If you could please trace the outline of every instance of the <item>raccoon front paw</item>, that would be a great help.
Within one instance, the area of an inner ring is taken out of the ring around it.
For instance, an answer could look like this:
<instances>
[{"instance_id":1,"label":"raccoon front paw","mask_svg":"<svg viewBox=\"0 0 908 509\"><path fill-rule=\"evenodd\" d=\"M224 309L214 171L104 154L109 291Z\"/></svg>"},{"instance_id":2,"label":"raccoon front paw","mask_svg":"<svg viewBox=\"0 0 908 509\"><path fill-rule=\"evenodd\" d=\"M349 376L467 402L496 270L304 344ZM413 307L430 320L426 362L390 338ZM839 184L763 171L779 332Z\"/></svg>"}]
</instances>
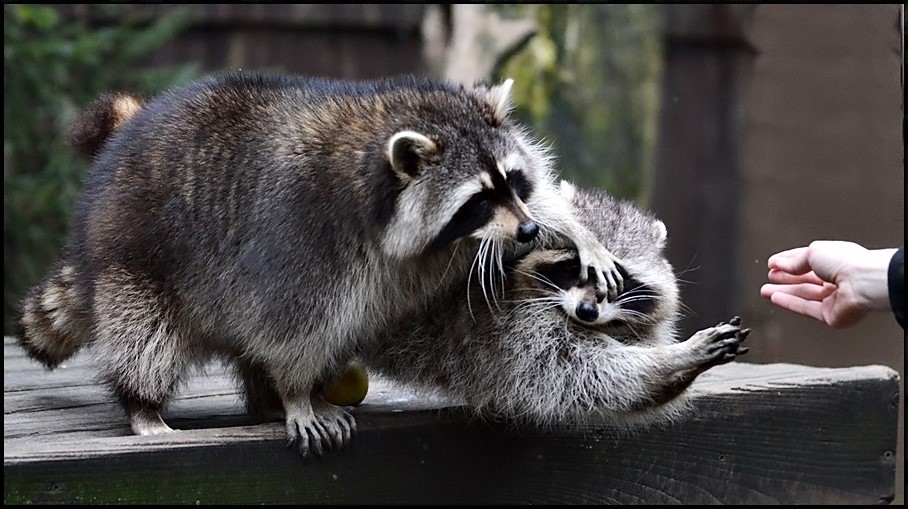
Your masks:
<instances>
[{"instance_id":1,"label":"raccoon front paw","mask_svg":"<svg viewBox=\"0 0 908 509\"><path fill-rule=\"evenodd\" d=\"M296 444L301 456L305 457L312 453L320 456L331 449L339 449L347 445L351 440L356 428L355 418L341 408L326 402L319 397L313 397L308 412L287 410L286 427L288 438L287 447Z\"/></svg>"},{"instance_id":2,"label":"raccoon front paw","mask_svg":"<svg viewBox=\"0 0 908 509\"><path fill-rule=\"evenodd\" d=\"M578 246L578 255L580 263L580 284L586 283L590 277L596 277L596 295L598 299L607 298L608 302L613 302L623 291L623 272L618 259L599 242L595 242L583 247Z\"/></svg>"},{"instance_id":3,"label":"raccoon front paw","mask_svg":"<svg viewBox=\"0 0 908 509\"><path fill-rule=\"evenodd\" d=\"M749 349L740 345L750 333L750 329L741 329L741 318L736 316L729 323L721 322L715 326L695 333L690 340L699 353L701 367L705 369L730 362L738 356L748 353Z\"/></svg>"}]
</instances>

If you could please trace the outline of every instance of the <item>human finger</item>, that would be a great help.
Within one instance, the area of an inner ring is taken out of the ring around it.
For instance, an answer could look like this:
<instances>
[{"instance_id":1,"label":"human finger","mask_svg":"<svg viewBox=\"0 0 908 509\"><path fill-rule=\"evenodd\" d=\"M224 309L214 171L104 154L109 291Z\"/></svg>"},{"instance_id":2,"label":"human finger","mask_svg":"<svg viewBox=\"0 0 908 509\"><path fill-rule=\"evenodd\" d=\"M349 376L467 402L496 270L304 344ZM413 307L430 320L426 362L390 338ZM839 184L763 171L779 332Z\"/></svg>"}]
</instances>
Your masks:
<instances>
[{"instance_id":1,"label":"human finger","mask_svg":"<svg viewBox=\"0 0 908 509\"><path fill-rule=\"evenodd\" d=\"M797 296L782 292L774 292L770 298L771 302L775 305L786 310L812 318L825 323L822 312L822 301L806 300Z\"/></svg>"},{"instance_id":2,"label":"human finger","mask_svg":"<svg viewBox=\"0 0 908 509\"><path fill-rule=\"evenodd\" d=\"M825 282L812 271L804 274L793 274L777 269L771 269L768 274L768 280L773 283L784 284L790 284L809 283L817 285L823 285Z\"/></svg>"},{"instance_id":3,"label":"human finger","mask_svg":"<svg viewBox=\"0 0 908 509\"><path fill-rule=\"evenodd\" d=\"M770 269L778 269L793 274L803 274L811 270L808 260L808 247L801 247L780 252L773 255L767 260L767 264Z\"/></svg>"},{"instance_id":4,"label":"human finger","mask_svg":"<svg viewBox=\"0 0 908 509\"><path fill-rule=\"evenodd\" d=\"M803 284L790 284L778 285L770 284L764 285L761 289L761 294L765 292L769 296L776 293L783 293L807 300L821 301L830 295L836 289L834 285L820 285L805 283Z\"/></svg>"}]
</instances>

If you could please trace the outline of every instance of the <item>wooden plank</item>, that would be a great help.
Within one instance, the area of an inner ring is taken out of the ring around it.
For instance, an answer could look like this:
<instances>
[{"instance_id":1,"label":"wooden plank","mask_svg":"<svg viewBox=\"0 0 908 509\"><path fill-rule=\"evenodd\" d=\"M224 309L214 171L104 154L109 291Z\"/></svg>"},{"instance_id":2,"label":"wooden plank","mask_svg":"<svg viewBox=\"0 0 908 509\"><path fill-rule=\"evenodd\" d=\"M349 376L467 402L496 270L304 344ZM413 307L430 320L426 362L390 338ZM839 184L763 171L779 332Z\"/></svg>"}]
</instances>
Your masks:
<instances>
[{"instance_id":1,"label":"wooden plank","mask_svg":"<svg viewBox=\"0 0 908 509\"><path fill-rule=\"evenodd\" d=\"M375 380L363 405L355 409L359 428L352 447L320 458L301 460L294 450L285 448L282 422L253 423L244 415L229 377L216 364L191 380L164 418L181 432L163 437L131 437L125 418L110 398L93 382L87 355L81 354L54 372L47 372L24 357L8 337L4 342L4 503L743 503L876 503L891 500L894 482L898 379L893 370L881 366L829 369L786 364L756 365L735 363L710 370L693 385L696 411L686 419L658 428L627 433L603 424L574 429L533 430L473 421L457 402L424 396Z\"/></svg>"}]
</instances>

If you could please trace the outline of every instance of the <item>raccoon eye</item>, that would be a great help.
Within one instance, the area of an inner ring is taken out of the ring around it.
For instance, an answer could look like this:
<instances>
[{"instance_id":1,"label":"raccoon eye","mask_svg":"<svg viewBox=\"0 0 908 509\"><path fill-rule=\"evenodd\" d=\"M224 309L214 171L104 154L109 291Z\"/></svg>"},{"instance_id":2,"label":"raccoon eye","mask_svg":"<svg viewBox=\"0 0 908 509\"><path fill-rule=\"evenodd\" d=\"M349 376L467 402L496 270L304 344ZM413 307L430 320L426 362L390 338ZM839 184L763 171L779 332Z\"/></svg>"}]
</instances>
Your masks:
<instances>
[{"instance_id":1,"label":"raccoon eye","mask_svg":"<svg viewBox=\"0 0 908 509\"><path fill-rule=\"evenodd\" d=\"M624 275L624 290L615 301L621 308L639 313L645 315L653 312L656 307L659 296L654 289L638 280L632 276Z\"/></svg>"},{"instance_id":2,"label":"raccoon eye","mask_svg":"<svg viewBox=\"0 0 908 509\"><path fill-rule=\"evenodd\" d=\"M455 240L464 237L488 224L492 217L494 212L487 190L475 194L458 210L432 243L432 248L440 248L448 245Z\"/></svg>"},{"instance_id":3,"label":"raccoon eye","mask_svg":"<svg viewBox=\"0 0 908 509\"><path fill-rule=\"evenodd\" d=\"M553 284L563 290L567 290L576 285L579 281L578 277L580 264L577 257L550 264L544 264L540 265L536 268L536 272L545 280ZM551 289L546 283L540 283L548 289Z\"/></svg>"},{"instance_id":4,"label":"raccoon eye","mask_svg":"<svg viewBox=\"0 0 908 509\"><path fill-rule=\"evenodd\" d=\"M478 215L485 215L484 213L488 211L490 207L490 200L488 195L484 191L479 193L475 194L462 206L461 210L469 212Z\"/></svg>"},{"instance_id":5,"label":"raccoon eye","mask_svg":"<svg viewBox=\"0 0 908 509\"><path fill-rule=\"evenodd\" d=\"M521 201L526 201L532 190L532 186L527 180L523 171L519 170L512 170L507 173L507 182L509 186Z\"/></svg>"}]
</instances>

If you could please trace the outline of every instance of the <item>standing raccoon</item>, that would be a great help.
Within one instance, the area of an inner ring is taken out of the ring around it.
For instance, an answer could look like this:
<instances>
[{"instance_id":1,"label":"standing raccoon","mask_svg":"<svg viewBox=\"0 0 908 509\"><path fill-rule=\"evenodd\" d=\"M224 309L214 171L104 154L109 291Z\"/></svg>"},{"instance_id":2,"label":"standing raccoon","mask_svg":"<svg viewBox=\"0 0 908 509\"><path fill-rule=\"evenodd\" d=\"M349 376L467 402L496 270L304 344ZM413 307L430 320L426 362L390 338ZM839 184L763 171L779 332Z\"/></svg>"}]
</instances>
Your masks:
<instances>
[{"instance_id":1,"label":"standing raccoon","mask_svg":"<svg viewBox=\"0 0 908 509\"><path fill-rule=\"evenodd\" d=\"M481 415L506 418L542 426L558 423L574 424L596 417L621 425L654 422L677 415L685 406L684 391L699 374L748 351L740 345L750 332L742 329L740 317L698 332L684 342L676 342L676 324L679 318L678 282L663 253L667 232L662 222L628 202L617 201L602 191L581 191L563 183L564 195L573 205L580 219L622 260L624 291L614 300L599 301L592 283L579 281L577 252L569 249L537 249L513 261L507 278L505 298L498 305L469 307L461 296L452 291L437 295L429 307L402 320L396 331L365 345L361 356L367 367L393 379L431 389L463 400ZM482 292L475 283L470 289L475 300Z\"/></svg>"},{"instance_id":2,"label":"standing raccoon","mask_svg":"<svg viewBox=\"0 0 908 509\"><path fill-rule=\"evenodd\" d=\"M234 73L198 82L145 103L122 96L105 96L77 119L74 145L94 156L62 259L47 278L23 300L18 321L20 343L32 357L53 368L86 344L92 344L100 373L126 411L137 435L170 432L159 413L190 369L213 355L234 359L251 409L265 412L275 405L284 411L288 436L304 455L348 443L356 423L350 415L320 398L318 384L349 360L360 338L391 326L402 314L420 308L435 292L460 287L475 264L501 267L502 252L519 242L570 243L581 253L577 276L586 281L591 273L600 294L616 295L623 285L616 258L574 217L558 190L547 155L525 130L508 119L510 80L499 86L468 88L412 77L364 82L350 82Z\"/></svg>"}]
</instances>

